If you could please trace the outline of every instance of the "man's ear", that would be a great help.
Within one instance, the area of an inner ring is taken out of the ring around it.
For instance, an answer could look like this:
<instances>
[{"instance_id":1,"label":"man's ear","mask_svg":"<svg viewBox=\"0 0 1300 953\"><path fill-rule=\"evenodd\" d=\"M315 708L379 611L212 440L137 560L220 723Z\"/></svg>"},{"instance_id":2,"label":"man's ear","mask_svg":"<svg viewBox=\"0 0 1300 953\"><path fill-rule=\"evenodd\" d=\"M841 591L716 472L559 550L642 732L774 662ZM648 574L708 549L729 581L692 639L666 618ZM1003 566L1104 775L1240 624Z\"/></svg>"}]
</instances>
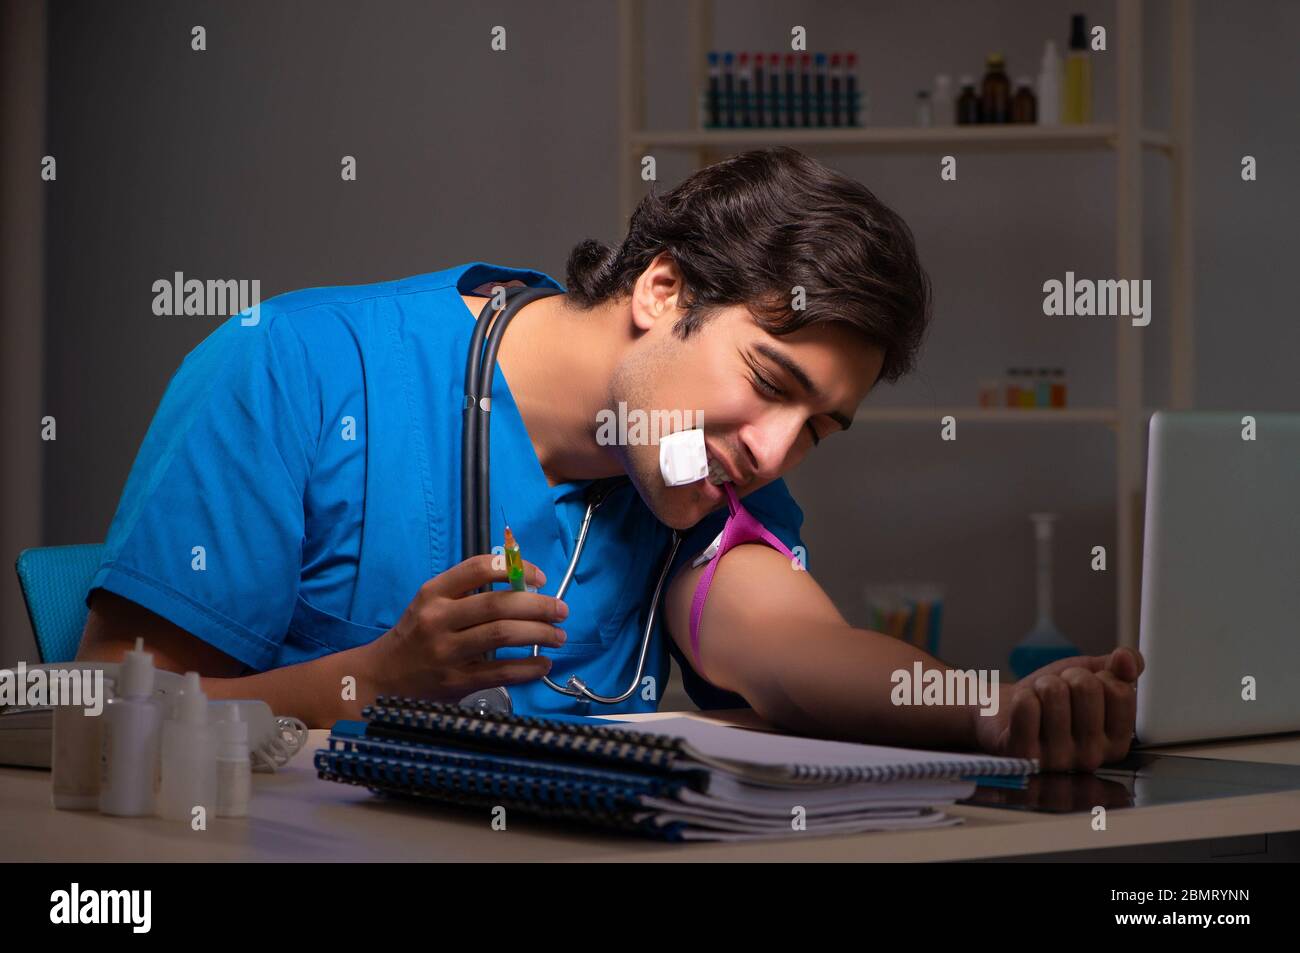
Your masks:
<instances>
[{"instance_id":1,"label":"man's ear","mask_svg":"<svg viewBox=\"0 0 1300 953\"><path fill-rule=\"evenodd\" d=\"M680 273L671 256L665 252L660 252L637 281L632 291L632 320L639 331L648 331L661 320L674 321L679 315L678 306L683 284Z\"/></svg>"}]
</instances>

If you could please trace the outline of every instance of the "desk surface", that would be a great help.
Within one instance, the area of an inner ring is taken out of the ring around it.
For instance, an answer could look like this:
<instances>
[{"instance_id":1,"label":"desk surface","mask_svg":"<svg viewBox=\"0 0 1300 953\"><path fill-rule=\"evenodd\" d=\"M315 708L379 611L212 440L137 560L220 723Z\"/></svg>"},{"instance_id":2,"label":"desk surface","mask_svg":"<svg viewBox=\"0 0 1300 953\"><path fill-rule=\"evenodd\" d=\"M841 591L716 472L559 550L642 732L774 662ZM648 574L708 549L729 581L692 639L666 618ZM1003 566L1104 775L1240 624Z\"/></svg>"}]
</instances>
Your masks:
<instances>
[{"instance_id":1,"label":"desk surface","mask_svg":"<svg viewBox=\"0 0 1300 953\"><path fill-rule=\"evenodd\" d=\"M1107 831L1093 831L1089 814L1057 815L957 805L949 811L966 819L964 824L943 829L836 836L797 834L783 840L749 844L666 844L610 834L559 829L532 819L510 816L507 831L492 831L488 818L375 797L364 788L318 780L311 759L328 732L314 729L306 747L277 775L255 774L250 817L211 820L207 831L191 831L187 824L152 818L112 818L93 812L56 811L51 805L49 771L0 767L0 861L510 861L932 861L1024 856L1300 830L1300 791L1110 811ZM1160 749L1169 754L1300 765L1300 734L1266 739ZM686 714L734 724L747 723L752 712L656 713L644 719Z\"/></svg>"}]
</instances>

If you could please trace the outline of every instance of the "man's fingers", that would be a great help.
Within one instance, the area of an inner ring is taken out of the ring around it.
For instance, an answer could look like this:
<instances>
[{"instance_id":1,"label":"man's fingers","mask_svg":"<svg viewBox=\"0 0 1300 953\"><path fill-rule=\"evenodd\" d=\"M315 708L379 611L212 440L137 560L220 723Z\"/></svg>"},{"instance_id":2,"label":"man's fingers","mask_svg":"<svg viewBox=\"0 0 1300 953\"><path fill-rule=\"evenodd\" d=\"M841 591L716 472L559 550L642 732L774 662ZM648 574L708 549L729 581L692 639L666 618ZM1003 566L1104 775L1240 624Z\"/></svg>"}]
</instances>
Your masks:
<instances>
[{"instance_id":1,"label":"man's fingers","mask_svg":"<svg viewBox=\"0 0 1300 953\"><path fill-rule=\"evenodd\" d=\"M422 588L427 594L456 598L494 582L507 582L507 571L503 557L490 554L481 554L466 559L426 582ZM539 587L545 584L545 575L536 565L524 560L525 583Z\"/></svg>"},{"instance_id":2,"label":"man's fingers","mask_svg":"<svg viewBox=\"0 0 1300 953\"><path fill-rule=\"evenodd\" d=\"M1108 670L1120 677L1133 681L1139 676L1145 664L1140 654L1133 649L1121 648L1102 655L1076 655L1057 660L1032 673L1031 676L1058 675L1071 668L1082 668L1095 673Z\"/></svg>"},{"instance_id":3,"label":"man's fingers","mask_svg":"<svg viewBox=\"0 0 1300 953\"><path fill-rule=\"evenodd\" d=\"M1106 670L1123 680L1134 683L1145 668L1145 661L1140 652L1126 648L1117 648L1107 658Z\"/></svg>"},{"instance_id":4,"label":"man's fingers","mask_svg":"<svg viewBox=\"0 0 1300 953\"><path fill-rule=\"evenodd\" d=\"M1070 693L1067 683L1058 675L1042 675L1035 679L1033 687L1042 708L1040 742L1043 752L1043 769L1048 770L1067 770L1072 766L1073 742L1071 732Z\"/></svg>"},{"instance_id":5,"label":"man's fingers","mask_svg":"<svg viewBox=\"0 0 1300 953\"><path fill-rule=\"evenodd\" d=\"M1101 765L1106 754L1107 738L1105 731L1105 690L1097 675L1082 668L1070 668L1060 676L1070 689L1071 730L1076 749L1075 768L1091 772Z\"/></svg>"},{"instance_id":6,"label":"man's fingers","mask_svg":"<svg viewBox=\"0 0 1300 953\"><path fill-rule=\"evenodd\" d=\"M1041 708L1037 695L1033 690L1028 688L1013 693L1009 723L1009 739L1008 750L1016 756L1035 759L1041 758L1040 730Z\"/></svg>"},{"instance_id":7,"label":"man's fingers","mask_svg":"<svg viewBox=\"0 0 1300 953\"><path fill-rule=\"evenodd\" d=\"M455 646L454 657L467 660L507 647L539 645L543 647L558 647L566 642L566 634L549 623L508 619L492 621L453 633L449 636Z\"/></svg>"},{"instance_id":8,"label":"man's fingers","mask_svg":"<svg viewBox=\"0 0 1300 953\"><path fill-rule=\"evenodd\" d=\"M1097 675L1105 691L1105 726L1107 741L1106 761L1119 760L1126 755L1131 745L1136 715L1136 688L1133 683L1118 678L1108 670Z\"/></svg>"},{"instance_id":9,"label":"man's fingers","mask_svg":"<svg viewBox=\"0 0 1300 953\"><path fill-rule=\"evenodd\" d=\"M560 622L568 615L567 606L552 596L507 590L496 590L491 592L470 594L446 606L446 618L451 630L463 630L495 620L514 619L529 621Z\"/></svg>"}]
</instances>

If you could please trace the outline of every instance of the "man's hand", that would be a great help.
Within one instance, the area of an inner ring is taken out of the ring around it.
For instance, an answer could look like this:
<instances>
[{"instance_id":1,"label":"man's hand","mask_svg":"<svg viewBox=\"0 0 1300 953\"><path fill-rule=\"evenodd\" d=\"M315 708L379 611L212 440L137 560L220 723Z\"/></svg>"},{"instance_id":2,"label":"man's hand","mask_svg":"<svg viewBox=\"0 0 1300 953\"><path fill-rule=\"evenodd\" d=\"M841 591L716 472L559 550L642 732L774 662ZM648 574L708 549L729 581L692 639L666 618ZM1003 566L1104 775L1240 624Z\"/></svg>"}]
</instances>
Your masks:
<instances>
[{"instance_id":1,"label":"man's hand","mask_svg":"<svg viewBox=\"0 0 1300 953\"><path fill-rule=\"evenodd\" d=\"M986 718L973 709L976 743L981 750L994 755L1039 759L1042 771L1093 771L1103 764L1122 759L1128 752L1134 731L1136 711L1136 682L1145 665L1140 653L1123 647L1103 656L1078 656L1054 661L1013 684L1002 686L998 714Z\"/></svg>"},{"instance_id":2,"label":"man's hand","mask_svg":"<svg viewBox=\"0 0 1300 953\"><path fill-rule=\"evenodd\" d=\"M465 560L425 582L394 627L363 648L367 684L376 694L412 696L454 702L470 693L496 685L511 685L537 680L549 672L552 662L547 656L500 659L485 659L487 653L503 647L560 647L567 635L555 625L567 616L568 607L552 596L505 590L477 592L489 583L508 581L505 565L497 566L498 557L484 553ZM523 560L526 583L539 587L545 583L545 576L536 565Z\"/></svg>"}]
</instances>

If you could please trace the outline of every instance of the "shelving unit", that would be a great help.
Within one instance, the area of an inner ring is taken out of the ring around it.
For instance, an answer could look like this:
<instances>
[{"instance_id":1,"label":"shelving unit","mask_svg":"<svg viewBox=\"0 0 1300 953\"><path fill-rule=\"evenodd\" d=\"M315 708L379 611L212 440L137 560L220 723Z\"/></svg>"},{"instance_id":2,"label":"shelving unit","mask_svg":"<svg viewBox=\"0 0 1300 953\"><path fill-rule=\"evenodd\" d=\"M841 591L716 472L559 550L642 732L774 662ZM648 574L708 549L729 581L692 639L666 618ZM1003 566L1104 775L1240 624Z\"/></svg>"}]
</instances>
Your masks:
<instances>
[{"instance_id":1,"label":"shelving unit","mask_svg":"<svg viewBox=\"0 0 1300 953\"><path fill-rule=\"evenodd\" d=\"M1168 158L1171 192L1170 287L1164 297L1169 303L1171 377L1167 408L1191 408L1194 389L1193 287L1191 221L1192 0L1170 0L1171 126L1167 131L1145 129L1142 123L1142 1L1117 2L1110 35L1116 71L1116 122L1073 126L959 126L926 128L784 129L708 129L652 130L645 128L646 83L642 42L645 0L620 0L622 155L618 232L622 231L645 186L639 178L639 158L649 149L680 149L692 155L697 169L735 151L780 144L826 152L880 154L972 153L1110 152L1116 161L1116 279L1141 278L1143 203L1142 156L1145 149ZM1105 425L1116 433L1116 520L1117 644L1136 646L1140 586L1143 491L1143 429L1152 409L1143 405L1142 330L1125 320L1115 320L1116 392L1113 406L1037 410L975 407L889 407L860 409L854 420L873 423L936 423L949 413L963 423ZM698 116L695 97L707 84L706 54L712 47L712 0L692 0L686 54L692 66L690 116Z\"/></svg>"},{"instance_id":2,"label":"shelving unit","mask_svg":"<svg viewBox=\"0 0 1300 953\"><path fill-rule=\"evenodd\" d=\"M1119 137L1115 123L1066 126L1042 127L1026 125L954 126L925 128L889 127L790 129L782 128L663 130L641 130L636 141L642 146L693 149L745 149L771 145L814 146L825 151L839 147L849 150L869 149L874 152L925 153L960 148L968 152L1057 151L1066 148L1080 151L1114 149ZM1168 135L1145 129L1140 135L1145 148L1165 152L1170 150Z\"/></svg>"}]
</instances>

